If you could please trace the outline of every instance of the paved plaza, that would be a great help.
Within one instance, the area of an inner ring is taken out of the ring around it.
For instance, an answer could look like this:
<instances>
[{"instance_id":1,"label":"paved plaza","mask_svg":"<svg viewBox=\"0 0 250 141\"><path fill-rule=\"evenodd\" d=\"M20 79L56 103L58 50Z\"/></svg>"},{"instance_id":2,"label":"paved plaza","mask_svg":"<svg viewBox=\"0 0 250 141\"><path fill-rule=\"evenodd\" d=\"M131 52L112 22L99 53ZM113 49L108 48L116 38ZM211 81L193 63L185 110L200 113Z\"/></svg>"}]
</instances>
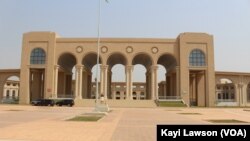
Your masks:
<instances>
[{"instance_id":1,"label":"paved plaza","mask_svg":"<svg viewBox=\"0 0 250 141\"><path fill-rule=\"evenodd\" d=\"M250 109L242 108L112 108L112 111L106 116L97 122L79 122L65 121L65 120L80 114L91 112L94 108L72 107L38 107L14 105L0 105L0 141L101 141L152 141L156 140L156 124L213 124L206 120L217 119L233 119L250 122Z\"/></svg>"}]
</instances>

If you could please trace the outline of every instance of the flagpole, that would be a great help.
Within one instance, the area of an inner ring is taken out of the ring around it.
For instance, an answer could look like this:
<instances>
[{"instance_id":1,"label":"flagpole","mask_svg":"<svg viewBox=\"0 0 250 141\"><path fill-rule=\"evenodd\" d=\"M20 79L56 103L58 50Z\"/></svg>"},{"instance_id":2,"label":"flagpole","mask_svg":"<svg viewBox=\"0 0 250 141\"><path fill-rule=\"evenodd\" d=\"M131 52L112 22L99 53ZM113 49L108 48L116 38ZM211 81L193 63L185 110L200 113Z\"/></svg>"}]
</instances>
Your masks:
<instances>
[{"instance_id":1,"label":"flagpole","mask_svg":"<svg viewBox=\"0 0 250 141\"><path fill-rule=\"evenodd\" d=\"M98 100L99 94L99 84L98 86L99 78L99 65L100 49L100 24L101 18L100 20L101 16L101 0L99 0L98 7L98 26L97 24L98 28L97 26L98 31L98 35L97 46L97 61L96 76L96 97L95 95L96 99L96 107L97 107L99 103L99 98Z\"/></svg>"}]
</instances>

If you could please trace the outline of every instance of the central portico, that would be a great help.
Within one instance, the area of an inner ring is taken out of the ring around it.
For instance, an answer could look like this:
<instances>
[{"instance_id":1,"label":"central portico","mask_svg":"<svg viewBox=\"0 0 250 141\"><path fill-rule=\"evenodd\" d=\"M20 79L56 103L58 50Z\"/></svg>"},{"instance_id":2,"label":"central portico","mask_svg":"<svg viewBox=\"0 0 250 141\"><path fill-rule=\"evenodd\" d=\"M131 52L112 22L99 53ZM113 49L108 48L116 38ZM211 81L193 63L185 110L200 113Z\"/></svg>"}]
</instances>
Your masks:
<instances>
[{"instance_id":1,"label":"central portico","mask_svg":"<svg viewBox=\"0 0 250 141\"><path fill-rule=\"evenodd\" d=\"M141 39L119 38L102 38L100 48L100 56L99 60L100 64L100 94L103 94L106 99L115 99L112 93L112 67L117 64L122 64L125 68L125 75L126 90L124 94L123 100L135 100L133 97L133 73L134 65L140 64L145 67L146 71L145 76L146 80L145 85L145 100L156 100L160 97L165 97L172 96L181 97L186 105L209 106L213 106L215 98L215 84L214 63L213 40L213 36L203 33L182 33L175 39ZM93 76L91 70L97 63L97 39L85 38L61 38L53 32L32 32L25 33L23 39L22 56L20 90L20 102L26 104L35 99L40 98L57 98L72 97L76 99L94 99L95 97L92 91L96 88L93 84ZM164 90L158 91L158 86L157 73L158 65L162 65L166 69L165 80L166 84Z\"/></svg>"}]
</instances>

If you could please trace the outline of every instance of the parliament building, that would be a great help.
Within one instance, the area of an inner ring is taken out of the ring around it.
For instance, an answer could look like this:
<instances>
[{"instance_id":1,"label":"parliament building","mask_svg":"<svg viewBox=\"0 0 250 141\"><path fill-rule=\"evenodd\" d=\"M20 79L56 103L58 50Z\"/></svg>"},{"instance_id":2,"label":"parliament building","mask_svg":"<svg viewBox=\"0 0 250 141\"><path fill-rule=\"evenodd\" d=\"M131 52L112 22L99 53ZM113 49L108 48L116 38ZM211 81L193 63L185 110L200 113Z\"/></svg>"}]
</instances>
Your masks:
<instances>
[{"instance_id":1,"label":"parliament building","mask_svg":"<svg viewBox=\"0 0 250 141\"><path fill-rule=\"evenodd\" d=\"M146 103L152 103L159 100L180 100L188 106L214 107L215 106L250 106L250 73L226 72L219 72L215 71L214 62L214 49L213 36L205 33L181 33L177 38L173 39L126 38L101 38L99 48L100 52L99 61L100 70L99 93L103 94L108 103L120 103L125 104L145 102ZM20 78L20 82L18 95L20 104L28 104L33 100L40 98L50 98L54 99L61 98L74 98L79 103L94 103L96 86L93 80L92 68L97 64L97 38L63 38L53 32L30 32L23 35L21 62L20 69L8 69L0 70L0 99L3 99L6 95L4 88L9 77L16 76ZM125 68L125 76L126 82L112 82L112 67L117 64L122 64ZM146 70L145 77L146 82L141 83L133 82L133 74L134 66L138 64L144 66ZM166 69L165 81L160 82L157 80L159 64Z\"/></svg>"}]
</instances>

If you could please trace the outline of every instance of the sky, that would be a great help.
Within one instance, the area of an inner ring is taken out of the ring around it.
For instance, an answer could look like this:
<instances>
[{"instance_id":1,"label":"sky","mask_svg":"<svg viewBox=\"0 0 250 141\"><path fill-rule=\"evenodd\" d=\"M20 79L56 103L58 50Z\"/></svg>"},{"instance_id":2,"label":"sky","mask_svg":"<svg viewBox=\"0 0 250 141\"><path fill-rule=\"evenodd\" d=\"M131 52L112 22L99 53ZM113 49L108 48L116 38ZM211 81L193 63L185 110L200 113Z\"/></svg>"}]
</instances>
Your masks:
<instances>
[{"instance_id":1,"label":"sky","mask_svg":"<svg viewBox=\"0 0 250 141\"><path fill-rule=\"evenodd\" d=\"M215 68L216 71L227 71L250 72L250 0L109 0L109 3L105 3L105 0L102 0L101 13L101 37L108 37L121 38L125 37L132 38L176 38L181 32L204 32L214 36ZM97 37L97 30L98 0L0 0L0 69L20 68L20 64L22 40L22 34L26 32L35 31L52 31L57 33L62 37ZM135 74L140 73L141 70L137 68ZM122 69L116 66L117 70Z\"/></svg>"}]
</instances>

